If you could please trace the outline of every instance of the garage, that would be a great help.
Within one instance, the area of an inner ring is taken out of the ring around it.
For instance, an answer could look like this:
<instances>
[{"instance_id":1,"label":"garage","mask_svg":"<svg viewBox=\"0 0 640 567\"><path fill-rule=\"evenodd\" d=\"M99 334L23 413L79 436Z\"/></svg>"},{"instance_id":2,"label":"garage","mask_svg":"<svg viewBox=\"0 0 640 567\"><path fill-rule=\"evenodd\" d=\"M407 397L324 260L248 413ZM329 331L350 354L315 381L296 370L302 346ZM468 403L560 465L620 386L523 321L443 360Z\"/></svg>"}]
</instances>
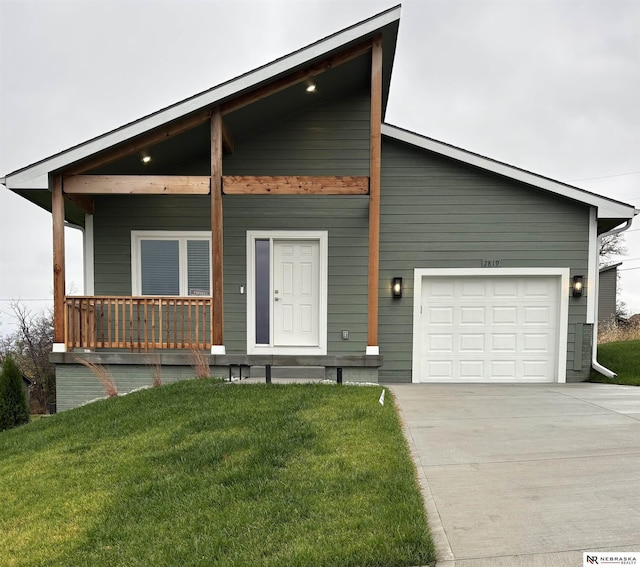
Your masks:
<instances>
[{"instance_id":1,"label":"garage","mask_svg":"<svg viewBox=\"0 0 640 567\"><path fill-rule=\"evenodd\" d=\"M564 362L566 355L566 299L561 292L568 281L568 270L498 269L481 269L477 270L416 270L414 306L414 382L498 382L502 383L535 382L561 382L565 381Z\"/></svg>"}]
</instances>

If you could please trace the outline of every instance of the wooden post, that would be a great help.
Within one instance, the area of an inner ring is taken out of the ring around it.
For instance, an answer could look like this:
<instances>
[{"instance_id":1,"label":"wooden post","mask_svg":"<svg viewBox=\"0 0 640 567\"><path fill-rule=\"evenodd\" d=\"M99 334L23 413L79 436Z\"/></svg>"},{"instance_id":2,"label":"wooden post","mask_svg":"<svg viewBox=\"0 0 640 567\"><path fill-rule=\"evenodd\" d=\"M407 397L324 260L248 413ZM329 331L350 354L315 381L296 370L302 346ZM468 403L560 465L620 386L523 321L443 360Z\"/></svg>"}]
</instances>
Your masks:
<instances>
[{"instance_id":1,"label":"wooden post","mask_svg":"<svg viewBox=\"0 0 640 567\"><path fill-rule=\"evenodd\" d=\"M52 203L53 237L53 285L54 307L54 316L53 343L60 345L65 343L65 255L64 222L65 215L64 206L64 199L62 189L62 177L58 174L53 180Z\"/></svg>"},{"instance_id":2,"label":"wooden post","mask_svg":"<svg viewBox=\"0 0 640 567\"><path fill-rule=\"evenodd\" d=\"M212 305L213 313L212 338L212 353L219 354L224 354L224 341L223 330L224 314L223 291L223 224L222 201L222 117L219 107L213 111L211 118L211 218L212 289L213 299Z\"/></svg>"},{"instance_id":3,"label":"wooden post","mask_svg":"<svg viewBox=\"0 0 640 567\"><path fill-rule=\"evenodd\" d=\"M382 38L379 36L374 39L372 48L371 91L370 142L370 193L369 216L369 261L368 284L368 331L367 354L378 354L378 306L379 272L380 213L380 180L381 146L382 96Z\"/></svg>"}]
</instances>

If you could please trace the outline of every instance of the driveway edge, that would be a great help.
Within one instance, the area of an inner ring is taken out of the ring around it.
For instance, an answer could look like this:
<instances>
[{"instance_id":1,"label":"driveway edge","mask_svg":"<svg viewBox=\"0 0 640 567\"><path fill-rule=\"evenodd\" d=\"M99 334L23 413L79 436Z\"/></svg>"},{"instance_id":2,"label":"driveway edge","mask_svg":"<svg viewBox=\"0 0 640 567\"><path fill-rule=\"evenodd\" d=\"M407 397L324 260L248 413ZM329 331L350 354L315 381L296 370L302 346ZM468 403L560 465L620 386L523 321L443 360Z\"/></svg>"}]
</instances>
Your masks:
<instances>
[{"instance_id":1,"label":"driveway edge","mask_svg":"<svg viewBox=\"0 0 640 567\"><path fill-rule=\"evenodd\" d=\"M404 436L413 462L415 467L418 480L423 498L424 506L427 516L427 522L436 550L436 566L441 561L455 561L455 557L453 553L443 525L420 458L418 454L416 445L410 430L407 424L401 409L397 402L394 393L394 404L398 413ZM386 387L393 393L393 386Z\"/></svg>"}]
</instances>

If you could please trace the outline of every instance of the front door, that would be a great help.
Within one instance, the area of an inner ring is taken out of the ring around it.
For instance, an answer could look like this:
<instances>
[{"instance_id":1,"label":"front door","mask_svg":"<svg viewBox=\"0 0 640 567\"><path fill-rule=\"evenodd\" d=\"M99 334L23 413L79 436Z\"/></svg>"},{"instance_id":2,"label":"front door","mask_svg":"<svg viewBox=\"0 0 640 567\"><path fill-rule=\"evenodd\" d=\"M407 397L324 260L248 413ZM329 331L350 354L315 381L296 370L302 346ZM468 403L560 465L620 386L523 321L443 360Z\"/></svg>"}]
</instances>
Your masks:
<instances>
[{"instance_id":1,"label":"front door","mask_svg":"<svg viewBox=\"0 0 640 567\"><path fill-rule=\"evenodd\" d=\"M319 291L320 287L319 274L319 242L315 240L274 240L273 245L273 343L274 347L285 346L319 346Z\"/></svg>"},{"instance_id":2,"label":"front door","mask_svg":"<svg viewBox=\"0 0 640 567\"><path fill-rule=\"evenodd\" d=\"M323 231L249 231L247 240L248 280L247 331L248 354L266 353L299 355L310 354L326 354L327 312L327 233Z\"/></svg>"}]
</instances>

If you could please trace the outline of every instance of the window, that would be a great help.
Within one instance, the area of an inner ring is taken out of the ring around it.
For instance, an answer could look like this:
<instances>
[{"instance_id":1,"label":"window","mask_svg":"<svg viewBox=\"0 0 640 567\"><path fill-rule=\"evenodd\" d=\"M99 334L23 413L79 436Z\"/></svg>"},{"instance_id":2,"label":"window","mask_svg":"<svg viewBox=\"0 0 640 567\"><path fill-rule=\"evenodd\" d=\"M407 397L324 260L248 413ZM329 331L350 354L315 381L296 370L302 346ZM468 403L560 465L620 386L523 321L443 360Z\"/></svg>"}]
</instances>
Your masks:
<instances>
[{"instance_id":1,"label":"window","mask_svg":"<svg viewBox=\"0 0 640 567\"><path fill-rule=\"evenodd\" d=\"M132 231L132 295L155 296L211 296L211 273L210 232Z\"/></svg>"}]
</instances>

